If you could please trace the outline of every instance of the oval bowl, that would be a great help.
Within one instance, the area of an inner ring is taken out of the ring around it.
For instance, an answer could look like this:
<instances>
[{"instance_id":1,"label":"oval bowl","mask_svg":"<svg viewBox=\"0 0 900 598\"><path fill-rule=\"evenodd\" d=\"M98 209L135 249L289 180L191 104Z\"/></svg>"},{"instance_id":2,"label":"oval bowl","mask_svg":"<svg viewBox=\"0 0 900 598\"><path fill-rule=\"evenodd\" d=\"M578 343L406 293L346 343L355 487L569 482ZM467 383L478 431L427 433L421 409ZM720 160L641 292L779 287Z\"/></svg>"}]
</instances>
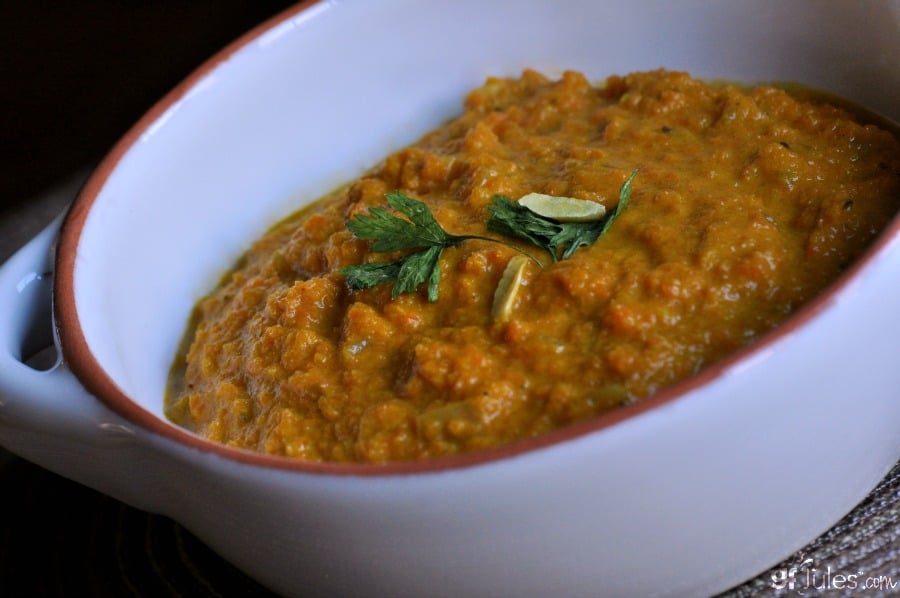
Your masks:
<instances>
[{"instance_id":1,"label":"oval bowl","mask_svg":"<svg viewBox=\"0 0 900 598\"><path fill-rule=\"evenodd\" d=\"M300 4L235 41L159 102L103 160L64 219L54 257L53 315L64 360L45 373L14 363L0 374L2 443L28 458L142 508L171 516L243 570L283 595L698 596L722 591L778 562L824 531L862 499L900 457L900 372L893 363L900 326L895 307L900 297L900 224L896 218L868 252L830 289L753 346L650 398L590 421L498 449L421 462L380 465L308 464L232 449L199 438L165 420L162 399L170 366L192 307L249 245L276 221L334 188L458 112L463 94L490 75L516 75L528 66L552 75L577 69L594 78L662 67L706 78L742 81L795 81L840 95L896 121L900 119L900 40L896 2L643 0L630 3L460 0L324 0ZM19 357L29 329L19 324L42 315L26 297L47 294L42 269L55 232L52 227L4 266L3 282L19 282L1 328L11 358Z\"/></svg>"}]
</instances>

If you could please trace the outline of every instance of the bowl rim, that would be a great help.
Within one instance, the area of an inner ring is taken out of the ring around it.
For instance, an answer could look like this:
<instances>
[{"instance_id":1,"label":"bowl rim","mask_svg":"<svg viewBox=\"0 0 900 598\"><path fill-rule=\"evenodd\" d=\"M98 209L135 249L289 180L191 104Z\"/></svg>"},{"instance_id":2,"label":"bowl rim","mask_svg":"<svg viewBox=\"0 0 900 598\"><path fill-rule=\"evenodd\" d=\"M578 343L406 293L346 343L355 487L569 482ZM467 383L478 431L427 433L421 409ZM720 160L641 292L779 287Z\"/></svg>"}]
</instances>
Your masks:
<instances>
[{"instance_id":1,"label":"bowl rim","mask_svg":"<svg viewBox=\"0 0 900 598\"><path fill-rule=\"evenodd\" d=\"M407 461L376 463L309 462L232 447L203 438L146 410L131 399L113 380L93 354L82 330L75 300L75 269L77 252L84 226L94 202L124 156L161 117L214 69L274 27L328 0L303 0L258 24L211 56L154 104L117 142L92 172L72 203L61 225L56 250L53 289L53 315L63 362L90 393L115 413L141 428L185 447L240 463L289 472L346 476L385 476L436 473L489 464L529 454L608 429L674 402L685 400L695 391L718 380L743 363L763 355L821 314L851 288L862 272L872 267L877 259L900 234L900 214L896 214L887 226L856 261L835 281L781 324L741 349L706 367L696 374L641 400L589 419L539 435L496 447L452 455Z\"/></svg>"}]
</instances>

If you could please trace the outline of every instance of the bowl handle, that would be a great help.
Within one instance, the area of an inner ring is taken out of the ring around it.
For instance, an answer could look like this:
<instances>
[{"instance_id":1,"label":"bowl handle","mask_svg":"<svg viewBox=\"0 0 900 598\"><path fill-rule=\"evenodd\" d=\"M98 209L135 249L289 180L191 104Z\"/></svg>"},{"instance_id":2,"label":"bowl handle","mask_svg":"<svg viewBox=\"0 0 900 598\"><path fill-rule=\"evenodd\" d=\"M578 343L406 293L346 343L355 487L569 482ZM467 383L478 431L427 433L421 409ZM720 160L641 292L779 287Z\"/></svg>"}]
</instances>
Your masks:
<instances>
[{"instance_id":1,"label":"bowl handle","mask_svg":"<svg viewBox=\"0 0 900 598\"><path fill-rule=\"evenodd\" d=\"M115 496L120 494L116 488L133 467L134 451L144 450L136 441L137 431L88 392L62 361L52 322L52 281L56 237L64 215L60 216L0 267L0 445L12 452L55 472ZM133 504L143 501L134 497L117 496Z\"/></svg>"}]
</instances>

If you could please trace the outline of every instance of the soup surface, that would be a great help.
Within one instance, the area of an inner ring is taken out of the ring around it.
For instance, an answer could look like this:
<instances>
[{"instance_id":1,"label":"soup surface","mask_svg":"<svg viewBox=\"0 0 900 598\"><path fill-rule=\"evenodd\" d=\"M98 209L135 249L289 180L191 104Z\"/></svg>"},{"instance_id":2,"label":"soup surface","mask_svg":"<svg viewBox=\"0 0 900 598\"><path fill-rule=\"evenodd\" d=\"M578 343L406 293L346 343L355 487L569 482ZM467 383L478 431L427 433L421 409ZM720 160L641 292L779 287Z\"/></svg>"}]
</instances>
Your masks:
<instances>
[{"instance_id":1,"label":"soup surface","mask_svg":"<svg viewBox=\"0 0 900 598\"><path fill-rule=\"evenodd\" d=\"M613 76L598 88L573 71L554 81L530 70L513 79L491 79L467 96L463 114L389 157L363 177L272 228L199 306L173 370L166 410L172 420L213 441L302 460L379 462L425 458L496 446L590 418L644 397L687 377L759 338L832 283L883 229L900 207L900 144L890 133L814 96L772 88L706 84L684 73L660 71ZM397 191L425 203L442 228L453 234L493 237L513 246L472 238L444 248L435 266L441 277L398 294L389 281L366 288L350 288L346 266L404 260L414 249L379 252L348 229L348 222L387 208L386 194ZM606 233L557 262L540 246L487 228L497 194L515 200L534 192L603 204L610 222ZM513 286L504 272L519 248L537 259L518 259ZM627 206L611 217L633 172Z\"/></svg>"}]
</instances>

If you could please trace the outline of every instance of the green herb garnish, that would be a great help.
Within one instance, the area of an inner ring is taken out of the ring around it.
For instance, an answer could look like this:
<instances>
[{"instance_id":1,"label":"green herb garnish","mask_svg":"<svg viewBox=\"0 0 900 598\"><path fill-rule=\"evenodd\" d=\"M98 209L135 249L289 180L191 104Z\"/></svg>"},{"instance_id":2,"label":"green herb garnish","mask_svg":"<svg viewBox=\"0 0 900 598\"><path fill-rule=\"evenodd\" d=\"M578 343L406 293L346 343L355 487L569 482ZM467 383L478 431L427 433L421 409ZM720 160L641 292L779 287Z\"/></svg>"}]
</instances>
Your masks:
<instances>
[{"instance_id":1,"label":"green herb garnish","mask_svg":"<svg viewBox=\"0 0 900 598\"><path fill-rule=\"evenodd\" d=\"M376 262L347 266L340 269L351 289L365 289L393 280L392 299L406 292L415 292L419 285L427 281L428 298L431 303L437 300L440 277L440 258L443 250L469 240L480 240L499 243L512 248L528 257L542 267L541 261L525 251L500 239L475 235L453 235L444 230L434 217L427 205L398 191L386 194L387 204L407 218L401 218L383 208L371 208L368 214L357 214L347 224L347 228L360 239L373 241L370 249L374 252L389 252L407 250L417 250L391 262ZM570 257L576 249L593 243L608 230L613 221L626 206L631 190L631 183L636 174L636 169L620 188L618 206L607 218L592 222L560 222L537 214L526 207L500 195L494 196L487 225L490 230L515 238L526 240L548 251L554 262Z\"/></svg>"},{"instance_id":2,"label":"green herb garnish","mask_svg":"<svg viewBox=\"0 0 900 598\"><path fill-rule=\"evenodd\" d=\"M600 220L585 222L560 222L537 214L526 207L502 195L493 196L493 204L489 209L491 216L486 226L493 231L504 235L527 240L549 252L554 262L569 258L578 248L591 245L602 235L608 231L612 223L625 208L631 193L631 184L637 173L635 169L621 187L619 193L619 201L614 211L608 216Z\"/></svg>"},{"instance_id":3,"label":"green herb garnish","mask_svg":"<svg viewBox=\"0 0 900 598\"><path fill-rule=\"evenodd\" d=\"M347 228L360 239L374 241L370 249L375 252L387 252L414 249L420 250L392 262L369 263L344 267L339 271L346 276L348 285L353 289L364 289L393 280L392 299L402 293L413 292L424 282L428 281L428 299L432 302L437 301L440 276L440 256L445 248L457 245L467 240L481 240L499 243L513 248L542 265L540 261L529 254L501 240L477 235L453 235L444 230L436 220L427 205L400 192L385 194L389 205L409 219L403 219L382 208L371 208L368 214L358 214L347 223Z\"/></svg>"}]
</instances>

